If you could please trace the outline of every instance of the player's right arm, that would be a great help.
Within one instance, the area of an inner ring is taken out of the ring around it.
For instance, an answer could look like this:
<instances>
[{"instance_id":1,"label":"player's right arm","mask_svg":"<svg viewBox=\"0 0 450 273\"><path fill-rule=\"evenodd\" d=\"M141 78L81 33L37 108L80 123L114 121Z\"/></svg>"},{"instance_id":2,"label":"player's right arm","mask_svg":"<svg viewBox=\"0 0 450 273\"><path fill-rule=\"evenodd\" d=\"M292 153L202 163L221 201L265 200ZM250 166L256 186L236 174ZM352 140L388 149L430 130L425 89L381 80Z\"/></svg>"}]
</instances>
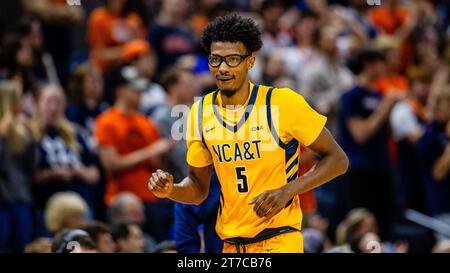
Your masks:
<instances>
[{"instance_id":1,"label":"player's right arm","mask_svg":"<svg viewBox=\"0 0 450 273\"><path fill-rule=\"evenodd\" d=\"M208 194L213 161L209 151L202 140L201 133L201 124L202 120L199 119L199 101L192 106L187 122L186 140L187 148L187 154L186 158L189 168L189 172L187 177L177 184L173 184L173 177L168 173L159 170L153 174L148 184L149 189L157 196L161 198L168 198L175 201L188 204L199 204L205 200Z\"/></svg>"},{"instance_id":2,"label":"player's right arm","mask_svg":"<svg viewBox=\"0 0 450 273\"><path fill-rule=\"evenodd\" d=\"M212 173L212 165L198 168L189 166L189 175L178 184L174 184L172 175L159 169L153 173L148 184L149 189L159 198L168 198L174 201L187 204L193 204L197 205L203 202L207 198L209 190L211 171Z\"/></svg>"}]
</instances>

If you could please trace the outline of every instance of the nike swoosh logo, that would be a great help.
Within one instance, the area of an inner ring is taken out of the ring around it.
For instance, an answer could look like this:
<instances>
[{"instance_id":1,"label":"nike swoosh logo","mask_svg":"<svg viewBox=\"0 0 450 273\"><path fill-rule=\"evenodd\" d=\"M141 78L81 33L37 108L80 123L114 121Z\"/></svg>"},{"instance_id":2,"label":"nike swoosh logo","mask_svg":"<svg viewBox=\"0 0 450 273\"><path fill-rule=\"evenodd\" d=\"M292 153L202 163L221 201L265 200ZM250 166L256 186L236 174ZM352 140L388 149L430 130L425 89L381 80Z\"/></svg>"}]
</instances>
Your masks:
<instances>
[{"instance_id":1,"label":"nike swoosh logo","mask_svg":"<svg viewBox=\"0 0 450 273\"><path fill-rule=\"evenodd\" d=\"M213 127L209 129L207 127L205 131L207 132L205 133L208 133L215 129L215 127Z\"/></svg>"},{"instance_id":2,"label":"nike swoosh logo","mask_svg":"<svg viewBox=\"0 0 450 273\"><path fill-rule=\"evenodd\" d=\"M270 249L265 249L266 252L270 252L276 249L279 249L277 248L268 248Z\"/></svg>"}]
</instances>

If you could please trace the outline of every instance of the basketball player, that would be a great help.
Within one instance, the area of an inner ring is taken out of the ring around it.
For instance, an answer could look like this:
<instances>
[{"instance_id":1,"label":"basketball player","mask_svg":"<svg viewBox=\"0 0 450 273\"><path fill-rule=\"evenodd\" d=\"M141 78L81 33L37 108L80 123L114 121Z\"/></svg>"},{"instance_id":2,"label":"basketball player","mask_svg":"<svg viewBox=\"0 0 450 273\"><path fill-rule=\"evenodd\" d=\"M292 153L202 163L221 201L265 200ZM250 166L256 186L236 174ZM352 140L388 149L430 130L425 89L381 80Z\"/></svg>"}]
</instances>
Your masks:
<instances>
[{"instance_id":1,"label":"basketball player","mask_svg":"<svg viewBox=\"0 0 450 273\"><path fill-rule=\"evenodd\" d=\"M227 15L217 18L206 27L202 36L202 45L209 55L209 67L218 87L217 90L205 96L193 105L189 115L186 138L187 144L187 162L189 166L189 175L178 184L174 184L173 178L169 173L159 170L152 174L147 187L159 198L168 198L177 202L192 204L199 204L207 197L211 172L214 166L221 186L220 204L216 226L217 233L224 242L223 252L273 253L278 252L303 252L303 239L300 231L302 216L298 195L311 190L344 173L348 167L348 158L325 127L326 118L312 109L301 95L287 88L277 88L255 84L249 80L248 71L254 66L255 58L254 53L262 47L261 34L253 20L234 15ZM314 170L305 176L297 177L299 150L300 145L307 146L321 156Z\"/></svg>"}]
</instances>

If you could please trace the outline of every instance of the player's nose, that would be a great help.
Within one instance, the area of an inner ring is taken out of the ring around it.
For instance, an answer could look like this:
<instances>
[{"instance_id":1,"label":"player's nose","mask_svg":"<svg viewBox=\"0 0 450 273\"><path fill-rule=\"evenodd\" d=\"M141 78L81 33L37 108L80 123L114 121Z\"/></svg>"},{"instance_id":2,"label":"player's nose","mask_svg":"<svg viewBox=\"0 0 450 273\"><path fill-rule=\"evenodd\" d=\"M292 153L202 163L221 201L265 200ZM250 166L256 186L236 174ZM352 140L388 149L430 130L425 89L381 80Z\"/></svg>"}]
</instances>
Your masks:
<instances>
[{"instance_id":1,"label":"player's nose","mask_svg":"<svg viewBox=\"0 0 450 273\"><path fill-rule=\"evenodd\" d=\"M227 65L225 61L221 61L223 62L219 65L219 70L218 68L219 73L226 74L224 73L228 72L230 67Z\"/></svg>"}]
</instances>

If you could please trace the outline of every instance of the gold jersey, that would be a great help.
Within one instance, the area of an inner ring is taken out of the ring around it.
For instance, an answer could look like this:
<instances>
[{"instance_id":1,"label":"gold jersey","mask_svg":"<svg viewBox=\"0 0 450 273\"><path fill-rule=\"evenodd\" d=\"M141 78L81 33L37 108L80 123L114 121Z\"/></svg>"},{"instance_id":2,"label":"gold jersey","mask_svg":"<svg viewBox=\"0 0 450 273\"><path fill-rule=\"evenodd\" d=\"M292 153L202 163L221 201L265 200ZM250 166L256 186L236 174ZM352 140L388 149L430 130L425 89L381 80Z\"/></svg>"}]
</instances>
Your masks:
<instances>
[{"instance_id":1,"label":"gold jersey","mask_svg":"<svg viewBox=\"0 0 450 273\"><path fill-rule=\"evenodd\" d=\"M250 83L250 92L246 103L241 108L230 110L221 106L220 90L213 92L203 97L192 106L188 120L186 140L188 149L187 161L190 166L203 167L213 164L221 186L220 204L216 226L216 231L221 239L237 237L253 237L266 228L275 228L289 225L300 230L302 217L298 196L294 197L282 211L269 220L257 216L249 202L260 194L265 191L279 188L297 178L300 143L307 146L314 142L325 126L326 118L310 107L301 95L287 88L276 88Z\"/></svg>"}]
</instances>

